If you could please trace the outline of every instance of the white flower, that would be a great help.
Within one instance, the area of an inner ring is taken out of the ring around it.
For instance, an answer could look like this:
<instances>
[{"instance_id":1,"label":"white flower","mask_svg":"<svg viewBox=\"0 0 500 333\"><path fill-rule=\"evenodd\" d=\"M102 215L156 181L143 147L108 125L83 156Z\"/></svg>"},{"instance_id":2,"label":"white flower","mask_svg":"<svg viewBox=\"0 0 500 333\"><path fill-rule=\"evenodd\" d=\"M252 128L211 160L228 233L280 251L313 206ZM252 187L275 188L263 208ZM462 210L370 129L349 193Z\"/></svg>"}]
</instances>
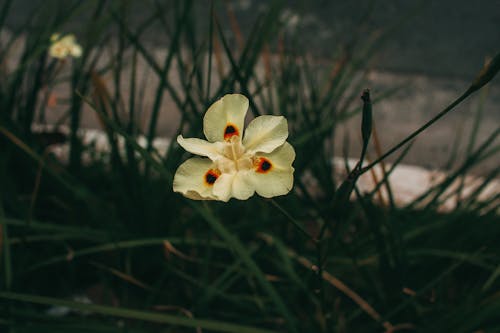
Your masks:
<instances>
[{"instance_id":1,"label":"white flower","mask_svg":"<svg viewBox=\"0 0 500 333\"><path fill-rule=\"evenodd\" d=\"M287 121L284 117L267 115L256 117L248 126L243 137L244 120L249 104L248 100L245 96L238 94L230 94L223 97L210 106L204 117L204 133L208 141L194 138L185 139L180 134L176 141L187 151L206 158L196 157L186 160L177 170L173 182L173 190L189 198L199 200L219 200L227 202L232 197L241 200L246 200L255 193L267 198L287 194L293 187L293 170L292 163L295 158L295 152L293 148L286 140L288 136L288 128Z\"/></svg>"},{"instance_id":2,"label":"white flower","mask_svg":"<svg viewBox=\"0 0 500 333\"><path fill-rule=\"evenodd\" d=\"M76 57L80 57L82 53L82 49L80 45L76 41L75 35L71 34L61 37L61 35L55 32L50 39L52 44L49 49L50 56L60 59L64 59L68 56Z\"/></svg>"}]
</instances>

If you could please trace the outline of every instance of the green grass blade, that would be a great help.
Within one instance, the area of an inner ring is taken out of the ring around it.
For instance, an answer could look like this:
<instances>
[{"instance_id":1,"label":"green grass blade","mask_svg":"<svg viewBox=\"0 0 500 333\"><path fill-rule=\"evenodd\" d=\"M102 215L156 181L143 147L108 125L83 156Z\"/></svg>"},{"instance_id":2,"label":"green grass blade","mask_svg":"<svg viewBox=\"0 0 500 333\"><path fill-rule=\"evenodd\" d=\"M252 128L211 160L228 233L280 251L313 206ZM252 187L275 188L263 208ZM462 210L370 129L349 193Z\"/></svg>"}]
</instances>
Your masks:
<instances>
[{"instance_id":1,"label":"green grass blade","mask_svg":"<svg viewBox=\"0 0 500 333\"><path fill-rule=\"evenodd\" d=\"M251 257L248 251L238 238L232 235L226 227L207 210L209 209L203 210L199 211L199 212L215 231L230 247L234 249L239 258L243 261L259 282L261 286L268 294L275 304L278 310L284 317L286 324L291 332L297 332L296 323L295 319L291 314L280 296L271 284L266 278L259 267Z\"/></svg>"},{"instance_id":2,"label":"green grass blade","mask_svg":"<svg viewBox=\"0 0 500 333\"><path fill-rule=\"evenodd\" d=\"M178 238L164 237L162 238L156 238L138 239L119 241L98 245L73 251L71 255L72 260L79 257L85 256L108 251L127 250L140 247L159 246L168 241L173 244L184 245L199 245L203 243L203 240L193 239L186 239ZM68 261L67 253L63 255L52 257L27 268L24 272L29 272L46 266ZM216 248L227 248L224 243L213 241L212 246Z\"/></svg>"},{"instance_id":3,"label":"green grass blade","mask_svg":"<svg viewBox=\"0 0 500 333\"><path fill-rule=\"evenodd\" d=\"M220 321L199 319L189 318L171 315L130 309L99 305L87 304L71 301L48 297L25 294L4 292L0 292L0 298L7 300L45 305L68 307L75 310L86 311L107 316L118 317L131 320L137 320L187 327L200 328L222 332L247 333L272 333L273 331L269 330L240 325Z\"/></svg>"}]
</instances>

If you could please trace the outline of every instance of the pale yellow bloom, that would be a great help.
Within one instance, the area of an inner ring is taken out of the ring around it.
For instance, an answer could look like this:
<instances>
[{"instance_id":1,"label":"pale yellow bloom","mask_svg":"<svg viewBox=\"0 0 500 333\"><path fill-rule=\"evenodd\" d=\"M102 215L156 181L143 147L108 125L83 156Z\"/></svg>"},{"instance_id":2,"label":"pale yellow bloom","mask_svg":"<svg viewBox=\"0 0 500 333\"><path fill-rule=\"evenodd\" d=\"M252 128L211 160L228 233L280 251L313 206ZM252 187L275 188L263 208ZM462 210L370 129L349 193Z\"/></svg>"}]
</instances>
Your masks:
<instances>
[{"instance_id":1,"label":"pale yellow bloom","mask_svg":"<svg viewBox=\"0 0 500 333\"><path fill-rule=\"evenodd\" d=\"M76 41L76 37L72 34L66 35L62 37L57 32L50 37L51 45L49 51L50 56L60 59L63 59L69 56L76 57L80 57L82 53L82 49L80 45Z\"/></svg>"},{"instance_id":2,"label":"pale yellow bloom","mask_svg":"<svg viewBox=\"0 0 500 333\"><path fill-rule=\"evenodd\" d=\"M173 188L175 192L179 192L189 198L199 200L218 200L227 202L231 198L245 200L249 198L255 193L267 198L286 194L293 188L293 177L294 169L291 165L295 158L295 152L293 148L286 140L288 136L288 126L285 117L265 115L257 117L251 121L243 136L244 119L248 109L249 103L245 96L238 94L230 94L223 97L210 106L204 117L204 134L208 141L195 138L184 139L180 134L176 141L187 151L204 157L192 157L179 166L174 177Z\"/></svg>"}]
</instances>

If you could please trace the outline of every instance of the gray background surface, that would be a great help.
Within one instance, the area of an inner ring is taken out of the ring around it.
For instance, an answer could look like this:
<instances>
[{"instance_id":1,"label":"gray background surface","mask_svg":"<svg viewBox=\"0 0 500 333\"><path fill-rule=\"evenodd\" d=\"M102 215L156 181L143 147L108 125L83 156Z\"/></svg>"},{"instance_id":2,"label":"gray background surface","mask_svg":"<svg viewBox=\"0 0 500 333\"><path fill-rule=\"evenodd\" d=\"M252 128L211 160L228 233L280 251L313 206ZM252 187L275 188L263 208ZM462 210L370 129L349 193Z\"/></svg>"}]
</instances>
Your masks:
<instances>
[{"instance_id":1,"label":"gray background surface","mask_svg":"<svg viewBox=\"0 0 500 333\"><path fill-rule=\"evenodd\" d=\"M500 50L500 0L451 0L429 1L401 0L356 0L352 1L318 0L293 0L284 2L288 13L295 16L300 30L299 43L318 56L328 57L339 43L348 41L352 38L353 31L360 25L366 33L397 24L388 41L380 50L380 55L373 67L385 70L409 73L420 73L450 77L471 78L482 65L485 57L493 55ZM228 2L235 11L243 32L247 33L258 15L265 11L271 1L267 0L232 0ZM7 25L11 28L17 27L25 20L28 13L40 3L49 6L55 1L45 0L14 0L12 12L7 19ZM142 22L147 16L150 6L147 1L136 0L129 3L133 6L131 24ZM199 21L206 21L209 3L205 0L194 0ZM156 45L162 45L164 41L163 33L149 33L146 38ZM89 24L83 15L74 18L72 27L76 32L84 23ZM93 0L83 0L91 4ZM72 1L62 1L67 4Z\"/></svg>"}]
</instances>

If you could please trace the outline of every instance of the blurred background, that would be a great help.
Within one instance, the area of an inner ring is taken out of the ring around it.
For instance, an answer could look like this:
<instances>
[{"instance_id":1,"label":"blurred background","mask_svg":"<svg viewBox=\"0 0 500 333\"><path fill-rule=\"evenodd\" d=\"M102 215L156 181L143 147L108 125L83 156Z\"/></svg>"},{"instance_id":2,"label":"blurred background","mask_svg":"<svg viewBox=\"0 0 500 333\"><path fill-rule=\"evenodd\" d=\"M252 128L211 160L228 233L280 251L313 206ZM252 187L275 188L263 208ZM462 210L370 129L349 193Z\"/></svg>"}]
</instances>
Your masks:
<instances>
[{"instance_id":1,"label":"blurred background","mask_svg":"<svg viewBox=\"0 0 500 333\"><path fill-rule=\"evenodd\" d=\"M289 37L289 45L296 53L310 57L312 63L323 71L330 71L333 61L349 55L356 46L368 41L372 34L386 34L366 60L364 70L369 70L362 87L372 89L372 94L376 97L391 89L399 88L378 104L374 110L376 123L384 130L380 137L383 147L388 147L401 139L447 105L465 89L486 61L494 56L500 44L500 2L483 0L473 4L468 1L388 1L381 3L369 0L352 1L285 1L277 19L283 23L283 30ZM467 146L465 138L471 130L478 102L484 104L478 139L483 140L499 124L500 87L497 79L489 87L483 102L477 99L464 103L460 109L429 129L424 137L419 138L406 158L406 162L430 168L449 169L456 155L464 155ZM220 15L221 21L227 23L225 28L232 47L237 49L251 32L254 21L271 7L270 1L260 0L224 1L216 5L228 15ZM37 0L14 0L6 22L6 31L14 31L22 27L30 12L45 2ZM141 41L152 53L163 54L171 41L159 22L153 22L141 36ZM148 18L152 5L129 1L127 23L133 30ZM175 133L180 114L175 112L161 112L158 122L158 135L170 137ZM80 35L90 22L90 10L82 9L65 24L65 31ZM200 34L208 30L209 18L206 14L210 4L198 4L192 11ZM357 132L358 119L344 124L357 155L360 148ZM500 164L499 159L492 159L474 168L473 172L483 174ZM83 126L96 128L96 120L91 116L84 117ZM169 111L176 107L173 102L167 95L162 108ZM47 113L49 123L60 115ZM150 70L146 64L138 72L146 72ZM153 103L154 95L150 94L146 103ZM258 70L264 72L264 64L260 62ZM231 37L234 28L238 32Z\"/></svg>"}]
</instances>

